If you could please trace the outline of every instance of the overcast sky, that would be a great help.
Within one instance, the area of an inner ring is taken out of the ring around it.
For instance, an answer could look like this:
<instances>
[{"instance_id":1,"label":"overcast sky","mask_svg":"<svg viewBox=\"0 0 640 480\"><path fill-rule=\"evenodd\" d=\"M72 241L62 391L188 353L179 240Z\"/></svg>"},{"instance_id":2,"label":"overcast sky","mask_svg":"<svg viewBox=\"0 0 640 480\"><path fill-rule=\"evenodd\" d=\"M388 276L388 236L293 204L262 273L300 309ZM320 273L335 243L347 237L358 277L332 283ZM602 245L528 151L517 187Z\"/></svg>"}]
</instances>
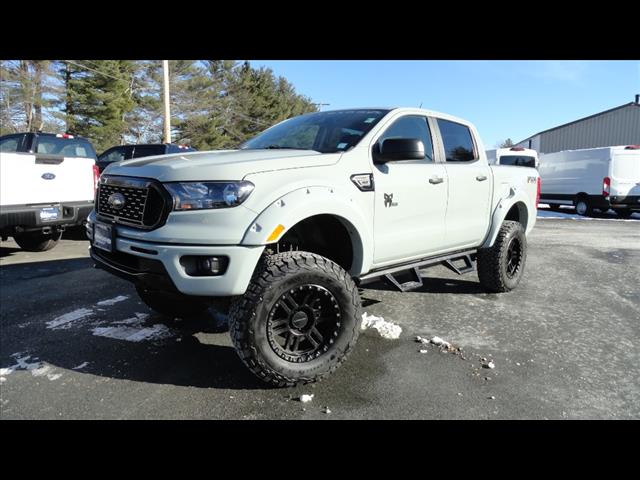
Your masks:
<instances>
[{"instance_id":1,"label":"overcast sky","mask_svg":"<svg viewBox=\"0 0 640 480\"><path fill-rule=\"evenodd\" d=\"M252 65L271 67L275 74L285 76L302 93L318 103L329 103L322 110L355 107L407 106L427 108L462 117L475 123L487 148L493 148L495 143L510 137L515 143L540 131L633 101L634 95L640 93L640 61L339 61L251 60Z\"/></svg>"}]
</instances>

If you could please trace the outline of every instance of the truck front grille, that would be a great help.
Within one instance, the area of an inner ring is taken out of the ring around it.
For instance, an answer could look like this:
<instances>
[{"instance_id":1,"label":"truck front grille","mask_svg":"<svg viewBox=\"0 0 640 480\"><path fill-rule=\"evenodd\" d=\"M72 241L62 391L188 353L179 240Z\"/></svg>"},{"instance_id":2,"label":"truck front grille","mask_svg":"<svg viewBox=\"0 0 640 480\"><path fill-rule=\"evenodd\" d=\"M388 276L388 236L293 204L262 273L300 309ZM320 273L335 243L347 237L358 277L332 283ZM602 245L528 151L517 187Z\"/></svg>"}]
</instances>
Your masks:
<instances>
[{"instance_id":1,"label":"truck front grille","mask_svg":"<svg viewBox=\"0 0 640 480\"><path fill-rule=\"evenodd\" d=\"M96 197L96 211L98 215L115 223L147 229L157 228L166 218L168 203L162 191L162 187L151 180L126 177L101 176Z\"/></svg>"}]
</instances>

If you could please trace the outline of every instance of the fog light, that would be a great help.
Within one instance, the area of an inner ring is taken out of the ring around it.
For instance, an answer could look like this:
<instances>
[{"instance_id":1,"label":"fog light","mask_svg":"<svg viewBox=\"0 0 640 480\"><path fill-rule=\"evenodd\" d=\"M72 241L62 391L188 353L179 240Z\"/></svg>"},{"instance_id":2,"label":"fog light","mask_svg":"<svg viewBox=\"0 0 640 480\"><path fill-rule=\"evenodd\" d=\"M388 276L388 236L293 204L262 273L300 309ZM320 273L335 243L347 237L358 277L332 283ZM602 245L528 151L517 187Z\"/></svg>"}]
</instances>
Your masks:
<instances>
[{"instance_id":1,"label":"fog light","mask_svg":"<svg viewBox=\"0 0 640 480\"><path fill-rule=\"evenodd\" d=\"M229 260L227 256L200 256L188 255L180 258L180 263L183 267L187 275L192 276L215 276L224 274L227 268Z\"/></svg>"},{"instance_id":2,"label":"fog light","mask_svg":"<svg viewBox=\"0 0 640 480\"><path fill-rule=\"evenodd\" d=\"M219 257L203 257L197 260L197 268L199 273L206 274L211 274L215 275L220 273L220 266L221 266Z\"/></svg>"}]
</instances>

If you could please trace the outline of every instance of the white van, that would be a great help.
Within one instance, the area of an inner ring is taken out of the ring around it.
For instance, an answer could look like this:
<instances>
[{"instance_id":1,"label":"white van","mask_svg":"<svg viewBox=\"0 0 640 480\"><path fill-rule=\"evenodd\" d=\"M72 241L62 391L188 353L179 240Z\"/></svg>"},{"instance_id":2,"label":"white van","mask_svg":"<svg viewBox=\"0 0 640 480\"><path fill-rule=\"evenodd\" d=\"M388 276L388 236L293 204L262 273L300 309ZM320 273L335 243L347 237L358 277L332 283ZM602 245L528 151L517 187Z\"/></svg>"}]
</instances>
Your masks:
<instances>
[{"instance_id":1,"label":"white van","mask_svg":"<svg viewBox=\"0 0 640 480\"><path fill-rule=\"evenodd\" d=\"M537 168L539 163L537 151L521 147L512 147L508 148L502 148L490 150L486 150L486 154L488 159L489 164L522 166L526 167Z\"/></svg>"},{"instance_id":2,"label":"white van","mask_svg":"<svg viewBox=\"0 0 640 480\"><path fill-rule=\"evenodd\" d=\"M564 151L540 155L539 171L541 179L541 203L548 203L552 209L559 209L561 205L574 205L579 215L588 216L596 209L604 212L611 208L622 218L627 218L635 211L640 211L640 145L629 145Z\"/></svg>"}]
</instances>

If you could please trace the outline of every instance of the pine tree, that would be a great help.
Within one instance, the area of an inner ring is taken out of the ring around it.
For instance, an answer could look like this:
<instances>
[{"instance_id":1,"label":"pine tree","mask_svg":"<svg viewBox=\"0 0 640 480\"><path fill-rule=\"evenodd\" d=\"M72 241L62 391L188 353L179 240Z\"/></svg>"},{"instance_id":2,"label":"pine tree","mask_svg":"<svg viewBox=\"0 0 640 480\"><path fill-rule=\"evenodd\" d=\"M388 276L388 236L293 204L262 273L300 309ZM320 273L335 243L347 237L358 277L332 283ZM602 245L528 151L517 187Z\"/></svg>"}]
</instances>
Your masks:
<instances>
[{"instance_id":1,"label":"pine tree","mask_svg":"<svg viewBox=\"0 0 640 480\"><path fill-rule=\"evenodd\" d=\"M126 121L126 117L136 106L133 92L136 66L135 62L127 60L106 60L96 61L80 60L70 63L79 69L73 72L67 80L67 98L66 103L67 123L72 129L73 133L84 136L90 139L97 151L101 151L111 146L123 143L128 129Z\"/></svg>"}]
</instances>

